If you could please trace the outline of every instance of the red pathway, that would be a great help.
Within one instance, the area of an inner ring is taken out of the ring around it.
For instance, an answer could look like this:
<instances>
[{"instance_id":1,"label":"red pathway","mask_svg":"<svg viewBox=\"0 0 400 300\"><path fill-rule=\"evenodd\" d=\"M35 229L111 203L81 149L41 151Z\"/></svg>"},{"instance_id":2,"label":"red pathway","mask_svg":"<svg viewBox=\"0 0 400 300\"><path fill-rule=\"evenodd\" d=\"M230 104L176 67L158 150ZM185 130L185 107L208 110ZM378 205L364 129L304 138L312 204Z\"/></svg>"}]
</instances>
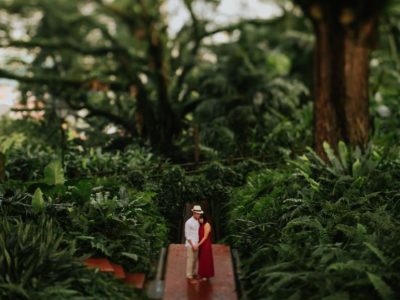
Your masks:
<instances>
[{"instance_id":1,"label":"red pathway","mask_svg":"<svg viewBox=\"0 0 400 300\"><path fill-rule=\"evenodd\" d=\"M186 261L186 250L183 244L172 244L169 246L165 277L165 281L164 300L237 300L237 298L233 268L230 247L226 245L216 244L212 245L215 271L215 276L209 282L189 283L186 279L185 275Z\"/></svg>"}]
</instances>

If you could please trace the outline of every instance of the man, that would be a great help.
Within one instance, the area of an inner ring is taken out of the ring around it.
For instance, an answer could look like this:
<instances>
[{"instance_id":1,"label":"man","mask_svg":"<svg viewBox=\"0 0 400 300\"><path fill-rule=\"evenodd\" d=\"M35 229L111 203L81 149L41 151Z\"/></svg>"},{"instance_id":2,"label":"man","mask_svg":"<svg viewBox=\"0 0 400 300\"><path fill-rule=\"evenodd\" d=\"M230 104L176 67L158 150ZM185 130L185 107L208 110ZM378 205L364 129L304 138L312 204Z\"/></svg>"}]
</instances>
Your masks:
<instances>
[{"instance_id":1,"label":"man","mask_svg":"<svg viewBox=\"0 0 400 300\"><path fill-rule=\"evenodd\" d=\"M185 246L187 250L186 273L186 277L190 280L194 279L195 273L195 269L198 256L198 252L199 232L199 224L198 220L200 216L203 212L200 205L194 205L192 209L192 217L188 219L185 223L185 237L186 239Z\"/></svg>"}]
</instances>

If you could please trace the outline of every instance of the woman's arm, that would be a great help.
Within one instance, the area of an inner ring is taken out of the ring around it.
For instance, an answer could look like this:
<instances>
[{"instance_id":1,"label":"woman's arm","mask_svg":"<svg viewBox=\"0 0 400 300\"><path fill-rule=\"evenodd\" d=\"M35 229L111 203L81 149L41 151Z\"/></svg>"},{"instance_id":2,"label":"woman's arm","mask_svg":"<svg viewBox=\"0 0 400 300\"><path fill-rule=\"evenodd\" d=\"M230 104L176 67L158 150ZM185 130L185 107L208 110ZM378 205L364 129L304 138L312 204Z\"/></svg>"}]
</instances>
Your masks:
<instances>
[{"instance_id":1,"label":"woman's arm","mask_svg":"<svg viewBox=\"0 0 400 300\"><path fill-rule=\"evenodd\" d=\"M211 231L211 225L208 223L207 222L204 226L204 235L202 239L198 244L198 246L199 246L204 243L204 242L208 237Z\"/></svg>"}]
</instances>

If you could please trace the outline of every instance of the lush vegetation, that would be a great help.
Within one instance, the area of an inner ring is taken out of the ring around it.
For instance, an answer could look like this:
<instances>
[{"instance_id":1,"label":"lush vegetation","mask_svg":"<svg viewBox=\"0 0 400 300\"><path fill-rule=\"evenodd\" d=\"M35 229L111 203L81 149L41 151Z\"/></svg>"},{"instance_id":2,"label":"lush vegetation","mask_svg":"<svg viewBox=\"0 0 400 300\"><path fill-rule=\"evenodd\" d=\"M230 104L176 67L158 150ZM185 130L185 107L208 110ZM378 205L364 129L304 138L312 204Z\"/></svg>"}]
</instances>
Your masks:
<instances>
[{"instance_id":1,"label":"lush vegetation","mask_svg":"<svg viewBox=\"0 0 400 300\"><path fill-rule=\"evenodd\" d=\"M109 276L89 270L77 259L77 249L75 243L65 237L63 231L50 219L43 216L33 220L23 220L19 218L3 218L0 225L1 231L1 261L0 294L2 299L107 299L115 297L119 299L132 299L135 295L131 288Z\"/></svg>"},{"instance_id":2,"label":"lush vegetation","mask_svg":"<svg viewBox=\"0 0 400 300\"><path fill-rule=\"evenodd\" d=\"M251 299L335 299L391 299L400 292L399 279L399 255L398 251L400 234L399 227L399 150L387 151L373 146L363 155L357 150L351 151L342 143L339 147L340 159L332 155L331 149L327 147L327 151L331 159L330 164L326 164L312 151L294 160L289 160L287 166L276 170L266 169L253 174L249 177L246 185L234 191L230 204L229 227L231 234L230 241L243 253L252 253L251 257L244 260L246 277Z\"/></svg>"},{"instance_id":3,"label":"lush vegetation","mask_svg":"<svg viewBox=\"0 0 400 300\"><path fill-rule=\"evenodd\" d=\"M142 299L147 296L109 275L87 269L82 261L89 257L106 257L131 272L144 272L149 279L153 275L160 248L178 240L183 208L186 203L208 200L214 216L216 236L239 250L243 269L242 279L248 299L396 299L400 294L400 173L399 116L400 42L399 5L393 2L372 12L357 1L342 10L343 2L337 2L329 23L339 15L345 37L354 36L369 18L381 14L380 26L373 27L379 35L364 44L375 48L369 59L369 80L364 87L363 102L369 98L368 123L359 128L368 128L369 143L354 147L352 137L355 121L340 117L343 101L336 100L336 120L344 129L340 133L344 141L311 149L320 125L328 126L328 122L316 123L315 97L313 79L320 70L311 68L314 54L322 62L325 54L312 48L322 40L313 30L324 25L324 18L316 20L322 1L276 1L281 8L281 15L268 19L241 19L229 24L219 24L201 11L214 11L219 1L182 1L190 18L177 33L168 33L163 0L124 1L78 0L31 1L7 0L0 3L0 46L7 49L7 59L0 61L0 77L17 81L20 96L11 114L2 116L0 123L0 299ZM328 94L350 96L341 84L351 87L354 74L341 79L333 65L331 74L339 78ZM336 41L337 50L331 63L340 61L341 41ZM214 40L216 34L223 35L224 41Z\"/></svg>"},{"instance_id":4,"label":"lush vegetation","mask_svg":"<svg viewBox=\"0 0 400 300\"><path fill-rule=\"evenodd\" d=\"M4 220L2 234L2 255L1 278L5 296L10 293L10 299L15 299L16 295L32 298L36 297L50 299L57 295L61 298L82 296L111 298L115 297L128 298L135 294L132 289L111 278L83 269L83 259L89 257L108 257L112 262L122 264L128 272L150 272L159 250L167 241L167 228L164 220L155 204L153 191L140 187L140 179L132 175L123 179L122 170L119 177L113 173L106 176L97 173L101 171L118 172L109 161L111 154L103 155L100 151L89 156L77 155L73 151L66 156L65 164L67 172L74 174L73 179L66 178L60 160L50 160L56 154L43 150L43 161L35 162L39 166L47 161L48 165L36 171L29 155L21 155L20 151L25 154L33 150L22 142L21 148L13 153L20 156L18 160L10 159L8 167L10 179L1 185L1 210ZM148 157L139 151L127 151L124 160L118 159L120 165L124 164L126 173L138 163L142 165ZM27 179L23 181L11 179L19 176L21 170ZM127 159L132 165L125 164ZM105 286L100 282L109 282ZM107 171L107 164L112 168ZM113 158L119 158L117 153ZM41 290L46 286L50 288Z\"/></svg>"}]
</instances>

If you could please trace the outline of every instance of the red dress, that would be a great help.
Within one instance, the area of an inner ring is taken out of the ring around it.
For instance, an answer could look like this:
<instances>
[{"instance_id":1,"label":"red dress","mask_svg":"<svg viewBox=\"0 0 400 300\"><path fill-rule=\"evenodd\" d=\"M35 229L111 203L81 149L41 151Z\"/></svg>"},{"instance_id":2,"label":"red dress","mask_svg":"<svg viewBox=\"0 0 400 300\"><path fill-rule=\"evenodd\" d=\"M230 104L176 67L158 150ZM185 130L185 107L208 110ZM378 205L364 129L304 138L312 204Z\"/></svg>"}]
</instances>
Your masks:
<instances>
[{"instance_id":1,"label":"red dress","mask_svg":"<svg viewBox=\"0 0 400 300\"><path fill-rule=\"evenodd\" d=\"M214 265L213 261L211 237L211 231L207 238L199 248L198 259L198 275L202 277L213 277L214 275ZM204 235L204 224L201 224L199 228L199 241L201 241Z\"/></svg>"}]
</instances>

